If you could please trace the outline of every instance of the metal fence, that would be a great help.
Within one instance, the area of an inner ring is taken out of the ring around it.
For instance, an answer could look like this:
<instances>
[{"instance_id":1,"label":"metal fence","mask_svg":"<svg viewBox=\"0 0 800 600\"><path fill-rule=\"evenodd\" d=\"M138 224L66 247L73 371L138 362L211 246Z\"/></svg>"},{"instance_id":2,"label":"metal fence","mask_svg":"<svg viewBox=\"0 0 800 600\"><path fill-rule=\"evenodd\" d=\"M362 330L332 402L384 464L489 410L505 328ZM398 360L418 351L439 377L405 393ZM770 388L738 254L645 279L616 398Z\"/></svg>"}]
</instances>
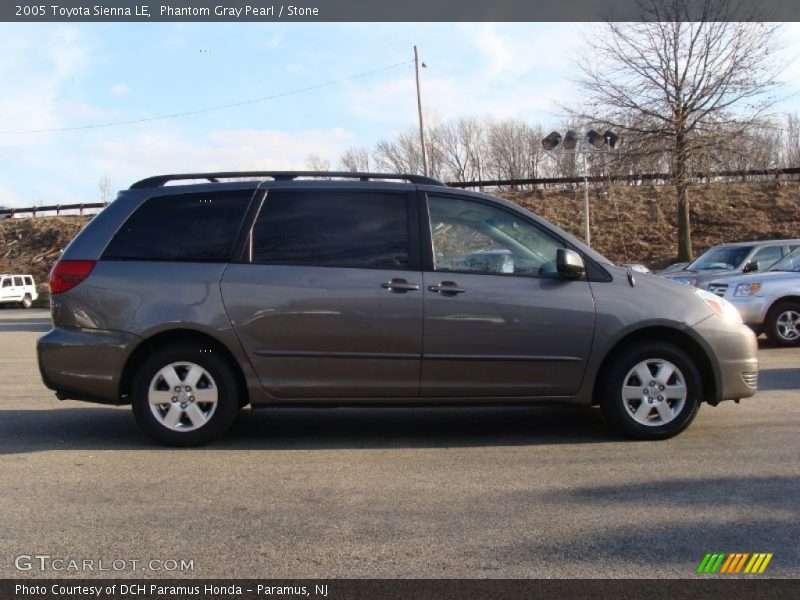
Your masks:
<instances>
[{"instance_id":1,"label":"metal fence","mask_svg":"<svg viewBox=\"0 0 800 600\"><path fill-rule=\"evenodd\" d=\"M731 182L744 181L758 181L782 179L795 179L800 177L800 166L791 168L754 170L735 170L693 174L689 179L696 182L725 181ZM76 213L82 215L102 209L108 204L99 202L74 204L35 206L16 208L0 209L0 219L20 217L57 216ZM460 182L454 181L446 184L458 188L491 188L508 187L514 189L523 187L554 186L583 183L583 177L551 177L547 178L513 179L502 179ZM603 183L610 182L637 185L645 184L662 185L672 183L672 176L664 173L646 173L609 176L591 176L586 179L591 183Z\"/></svg>"},{"instance_id":2,"label":"metal fence","mask_svg":"<svg viewBox=\"0 0 800 600\"><path fill-rule=\"evenodd\" d=\"M794 179L800 176L800 166L791 168L754 170L735 170L693 174L689 177L690 181L698 182L723 181L733 182L746 181L758 181L780 179ZM463 188L508 187L515 188L527 186L532 187L554 185L575 184L584 182L584 177L551 177L546 178L488 180L461 182L456 181L446 184L452 187ZM662 185L672 183L673 179L670 174L662 173L647 173L643 174L632 174L605 176L590 176L586 178L589 183L603 183L607 182L624 183L635 185L647 184Z\"/></svg>"},{"instance_id":3,"label":"metal fence","mask_svg":"<svg viewBox=\"0 0 800 600\"><path fill-rule=\"evenodd\" d=\"M0 219L27 216L35 217L40 216L59 216L70 213L74 214L83 215L89 212L99 210L107 206L107 203L87 203L73 204L36 206L17 208L0 209Z\"/></svg>"}]
</instances>

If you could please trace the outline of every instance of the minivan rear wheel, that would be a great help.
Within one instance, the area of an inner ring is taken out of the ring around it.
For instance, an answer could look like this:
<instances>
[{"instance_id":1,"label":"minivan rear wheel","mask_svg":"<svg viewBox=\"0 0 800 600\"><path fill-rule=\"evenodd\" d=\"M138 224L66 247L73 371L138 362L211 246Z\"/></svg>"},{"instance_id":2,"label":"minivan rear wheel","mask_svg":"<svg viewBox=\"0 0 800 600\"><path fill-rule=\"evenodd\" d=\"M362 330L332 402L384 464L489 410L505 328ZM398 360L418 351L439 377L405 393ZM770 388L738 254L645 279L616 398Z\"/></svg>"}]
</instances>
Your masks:
<instances>
[{"instance_id":1,"label":"minivan rear wheel","mask_svg":"<svg viewBox=\"0 0 800 600\"><path fill-rule=\"evenodd\" d=\"M133 413L138 423L145 431L162 444L173 446L195 446L204 444L225 433L235 418L239 406L238 391L235 377L227 362L221 357L203 348L189 344L175 344L157 350L144 360L134 375L131 391Z\"/></svg>"},{"instance_id":2,"label":"minivan rear wheel","mask_svg":"<svg viewBox=\"0 0 800 600\"><path fill-rule=\"evenodd\" d=\"M29 294L25 294L20 304L22 308L27 309L31 308L32 304L32 298Z\"/></svg>"},{"instance_id":3,"label":"minivan rear wheel","mask_svg":"<svg viewBox=\"0 0 800 600\"><path fill-rule=\"evenodd\" d=\"M690 356L678 347L667 343L653 341L635 343L618 354L607 366L599 388L601 409L610 425L627 436L639 439L665 439L676 435L685 429L695 417L702 399L702 386L699 371Z\"/></svg>"}]
</instances>

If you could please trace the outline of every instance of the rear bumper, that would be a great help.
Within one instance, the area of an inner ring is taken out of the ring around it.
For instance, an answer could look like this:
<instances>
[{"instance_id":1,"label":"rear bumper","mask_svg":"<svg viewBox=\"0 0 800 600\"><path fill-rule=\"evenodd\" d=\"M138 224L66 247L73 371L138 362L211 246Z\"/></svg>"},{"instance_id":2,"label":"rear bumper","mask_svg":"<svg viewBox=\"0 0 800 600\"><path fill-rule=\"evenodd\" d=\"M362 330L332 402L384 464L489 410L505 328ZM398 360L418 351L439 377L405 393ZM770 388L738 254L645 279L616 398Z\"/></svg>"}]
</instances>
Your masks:
<instances>
[{"instance_id":1,"label":"rear bumper","mask_svg":"<svg viewBox=\"0 0 800 600\"><path fill-rule=\"evenodd\" d=\"M38 364L42 378L46 386L55 391L60 399L72 399L114 404L121 403L119 392L120 377L131 348L137 344L138 336L125 332L56 327L39 339L37 343Z\"/></svg>"},{"instance_id":2,"label":"rear bumper","mask_svg":"<svg viewBox=\"0 0 800 600\"><path fill-rule=\"evenodd\" d=\"M743 324L727 324L720 317L713 316L696 325L695 329L710 346L716 358L718 371L716 401L738 399L753 396L757 390L758 361L757 356L758 348L755 333Z\"/></svg>"}]
</instances>

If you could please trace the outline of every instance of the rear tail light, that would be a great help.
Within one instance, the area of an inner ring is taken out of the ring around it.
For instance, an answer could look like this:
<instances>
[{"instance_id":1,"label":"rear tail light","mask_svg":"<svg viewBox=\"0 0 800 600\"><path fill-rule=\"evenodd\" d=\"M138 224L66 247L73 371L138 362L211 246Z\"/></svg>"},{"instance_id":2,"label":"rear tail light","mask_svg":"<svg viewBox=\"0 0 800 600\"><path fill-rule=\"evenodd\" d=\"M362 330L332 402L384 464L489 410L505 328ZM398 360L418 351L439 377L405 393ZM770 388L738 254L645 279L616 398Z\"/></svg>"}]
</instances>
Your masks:
<instances>
[{"instance_id":1,"label":"rear tail light","mask_svg":"<svg viewBox=\"0 0 800 600\"><path fill-rule=\"evenodd\" d=\"M95 265L95 261L87 260L60 260L55 264L50 273L50 290L51 294L56 294L65 292L76 286L88 277Z\"/></svg>"}]
</instances>

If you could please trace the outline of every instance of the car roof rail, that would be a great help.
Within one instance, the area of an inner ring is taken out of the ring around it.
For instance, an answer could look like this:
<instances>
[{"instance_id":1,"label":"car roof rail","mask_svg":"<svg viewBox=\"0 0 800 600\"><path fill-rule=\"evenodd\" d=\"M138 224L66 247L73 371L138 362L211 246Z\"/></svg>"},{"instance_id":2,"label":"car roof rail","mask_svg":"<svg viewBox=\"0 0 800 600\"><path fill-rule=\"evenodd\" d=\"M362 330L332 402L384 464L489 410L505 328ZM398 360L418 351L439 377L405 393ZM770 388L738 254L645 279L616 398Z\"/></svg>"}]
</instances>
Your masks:
<instances>
[{"instance_id":1,"label":"car roof rail","mask_svg":"<svg viewBox=\"0 0 800 600\"><path fill-rule=\"evenodd\" d=\"M191 180L202 179L214 183L227 179L271 178L276 181L292 181L298 178L327 178L356 179L360 181L385 180L399 180L419 184L446 186L444 182L430 177L413 174L397 174L381 173L334 171L241 171L239 172L220 172L173 174L153 176L139 181L131 185L129 189L137 189L161 187L172 181Z\"/></svg>"}]
</instances>

